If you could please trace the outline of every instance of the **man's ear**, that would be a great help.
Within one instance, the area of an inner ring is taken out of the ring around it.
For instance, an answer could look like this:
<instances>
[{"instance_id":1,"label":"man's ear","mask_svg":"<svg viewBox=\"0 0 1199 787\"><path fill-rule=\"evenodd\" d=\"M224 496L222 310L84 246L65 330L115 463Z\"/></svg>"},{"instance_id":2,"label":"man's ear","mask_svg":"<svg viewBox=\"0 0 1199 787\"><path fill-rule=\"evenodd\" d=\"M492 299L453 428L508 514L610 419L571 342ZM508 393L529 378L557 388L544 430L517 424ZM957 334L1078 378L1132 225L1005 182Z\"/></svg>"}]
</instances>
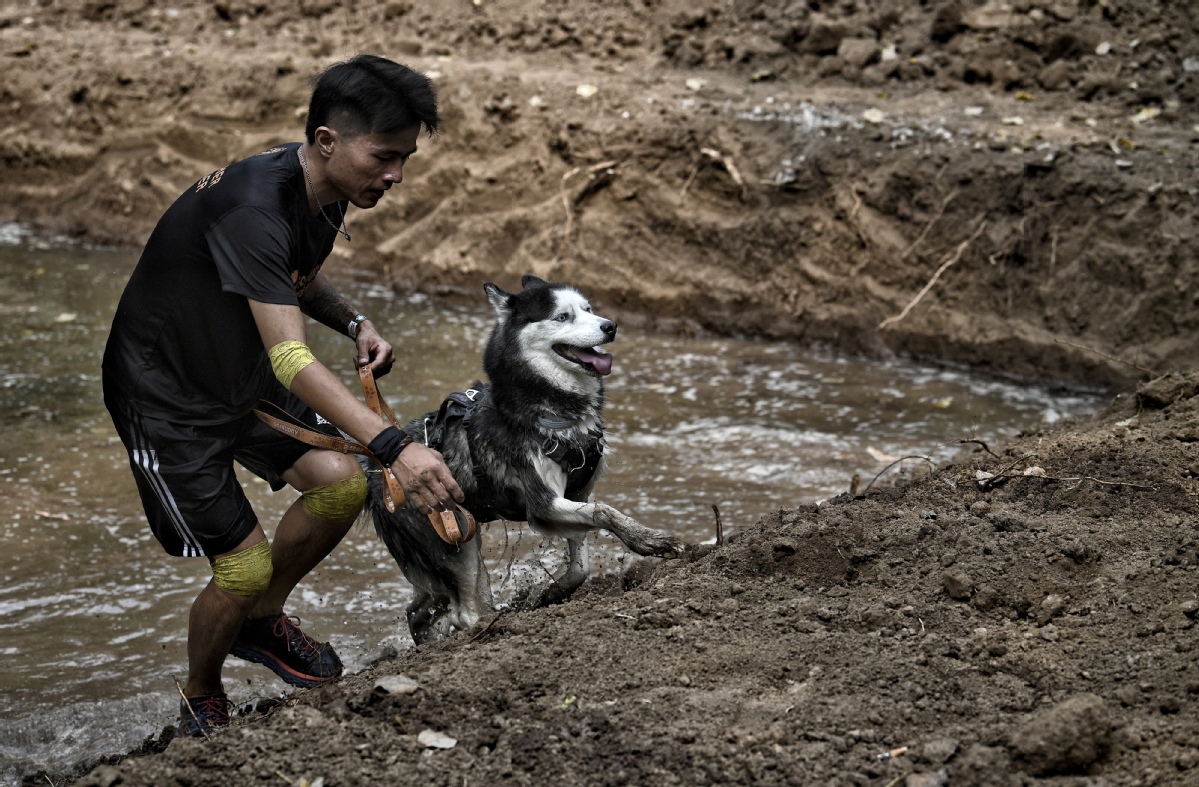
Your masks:
<instances>
[{"instance_id":1,"label":"man's ear","mask_svg":"<svg viewBox=\"0 0 1199 787\"><path fill-rule=\"evenodd\" d=\"M317 128L314 134L316 150L323 156L328 157L332 155L333 150L340 138L337 131L327 126L322 126Z\"/></svg>"}]
</instances>

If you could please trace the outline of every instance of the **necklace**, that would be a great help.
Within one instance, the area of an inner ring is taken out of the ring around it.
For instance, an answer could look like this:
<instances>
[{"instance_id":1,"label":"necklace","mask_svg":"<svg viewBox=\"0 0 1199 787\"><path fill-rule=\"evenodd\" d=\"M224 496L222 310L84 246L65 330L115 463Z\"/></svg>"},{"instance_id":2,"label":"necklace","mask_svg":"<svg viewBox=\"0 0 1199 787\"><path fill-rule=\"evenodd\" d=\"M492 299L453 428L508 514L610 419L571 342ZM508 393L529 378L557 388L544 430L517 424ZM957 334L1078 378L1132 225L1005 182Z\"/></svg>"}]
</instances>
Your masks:
<instances>
[{"instance_id":1,"label":"necklace","mask_svg":"<svg viewBox=\"0 0 1199 787\"><path fill-rule=\"evenodd\" d=\"M328 224L344 236L347 242L351 242L351 236L346 227L344 211L338 202L339 211L341 212L341 221L340 226L332 221L320 203L316 193L316 189L308 169L302 149L298 150L300 162L308 183L318 204L318 209Z\"/></svg>"}]
</instances>

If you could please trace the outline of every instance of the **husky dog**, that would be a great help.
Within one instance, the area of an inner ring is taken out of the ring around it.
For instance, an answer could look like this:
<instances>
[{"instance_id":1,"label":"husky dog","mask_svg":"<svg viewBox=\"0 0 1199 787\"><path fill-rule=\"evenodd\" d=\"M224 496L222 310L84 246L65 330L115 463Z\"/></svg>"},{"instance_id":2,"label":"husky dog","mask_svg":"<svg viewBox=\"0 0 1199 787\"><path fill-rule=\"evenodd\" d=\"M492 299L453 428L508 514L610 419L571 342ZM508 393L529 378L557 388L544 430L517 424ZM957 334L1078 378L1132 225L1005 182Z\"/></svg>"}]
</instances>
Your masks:
<instances>
[{"instance_id":1,"label":"husky dog","mask_svg":"<svg viewBox=\"0 0 1199 787\"><path fill-rule=\"evenodd\" d=\"M480 522L502 519L528 522L538 533L566 538L569 556L568 569L550 586L567 595L586 581L589 565L585 537L591 530L606 529L636 554L666 556L680 552L679 540L647 527L602 502L587 502L604 466L603 378L612 371L612 355L597 348L616 339L617 323L593 313L585 297L574 288L525 275L521 292L509 293L489 282L483 287L498 317L484 353L484 369L490 382L448 397L439 410L406 424L405 432L440 451L466 497L464 506ZM457 630L470 629L494 604L479 537L457 547L440 540L425 517L409 505L390 515L383 503L379 473L371 473L367 506L376 530L414 588L415 595L406 612L410 631L417 644L445 638Z\"/></svg>"}]
</instances>

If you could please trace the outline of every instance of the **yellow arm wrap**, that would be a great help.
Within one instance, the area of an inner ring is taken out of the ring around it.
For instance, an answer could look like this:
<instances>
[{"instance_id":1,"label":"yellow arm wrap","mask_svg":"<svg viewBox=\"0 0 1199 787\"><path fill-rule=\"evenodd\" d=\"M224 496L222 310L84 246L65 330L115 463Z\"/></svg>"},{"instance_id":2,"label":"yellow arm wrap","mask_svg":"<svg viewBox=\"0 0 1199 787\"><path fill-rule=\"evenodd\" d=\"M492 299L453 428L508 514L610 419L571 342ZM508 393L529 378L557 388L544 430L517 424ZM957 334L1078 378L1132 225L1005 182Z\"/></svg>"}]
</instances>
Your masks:
<instances>
[{"instance_id":1,"label":"yellow arm wrap","mask_svg":"<svg viewBox=\"0 0 1199 787\"><path fill-rule=\"evenodd\" d=\"M367 494L366 476L360 471L354 475L340 481L310 489L302 493L303 506L308 513L317 518L329 522L344 522L356 517L364 504Z\"/></svg>"},{"instance_id":2,"label":"yellow arm wrap","mask_svg":"<svg viewBox=\"0 0 1199 787\"><path fill-rule=\"evenodd\" d=\"M212 567L215 584L230 594L242 596L257 596L267 589L273 574L270 543L265 540L239 553L225 556L214 561Z\"/></svg>"},{"instance_id":3,"label":"yellow arm wrap","mask_svg":"<svg viewBox=\"0 0 1199 787\"><path fill-rule=\"evenodd\" d=\"M270 348L268 354L275 375L285 388L289 389L294 379L302 370L315 361L314 357L308 346L302 342L291 340L280 343Z\"/></svg>"}]
</instances>

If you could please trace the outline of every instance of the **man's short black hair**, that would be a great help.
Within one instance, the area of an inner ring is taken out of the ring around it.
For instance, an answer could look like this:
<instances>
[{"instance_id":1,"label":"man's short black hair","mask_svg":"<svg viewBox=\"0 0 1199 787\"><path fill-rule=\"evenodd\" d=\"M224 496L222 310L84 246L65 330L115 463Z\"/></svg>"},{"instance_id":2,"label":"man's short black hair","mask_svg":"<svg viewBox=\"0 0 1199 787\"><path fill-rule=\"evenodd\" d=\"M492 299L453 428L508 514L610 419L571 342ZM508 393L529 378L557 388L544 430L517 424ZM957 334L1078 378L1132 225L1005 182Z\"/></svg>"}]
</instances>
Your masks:
<instances>
[{"instance_id":1,"label":"man's short black hair","mask_svg":"<svg viewBox=\"0 0 1199 787\"><path fill-rule=\"evenodd\" d=\"M428 77L405 66L379 56L363 54L326 68L316 79L310 103L306 127L306 138L310 144L315 142L315 131L322 126L328 126L346 134L369 133L393 133L420 125L430 134L436 133L440 123L435 92Z\"/></svg>"}]
</instances>

